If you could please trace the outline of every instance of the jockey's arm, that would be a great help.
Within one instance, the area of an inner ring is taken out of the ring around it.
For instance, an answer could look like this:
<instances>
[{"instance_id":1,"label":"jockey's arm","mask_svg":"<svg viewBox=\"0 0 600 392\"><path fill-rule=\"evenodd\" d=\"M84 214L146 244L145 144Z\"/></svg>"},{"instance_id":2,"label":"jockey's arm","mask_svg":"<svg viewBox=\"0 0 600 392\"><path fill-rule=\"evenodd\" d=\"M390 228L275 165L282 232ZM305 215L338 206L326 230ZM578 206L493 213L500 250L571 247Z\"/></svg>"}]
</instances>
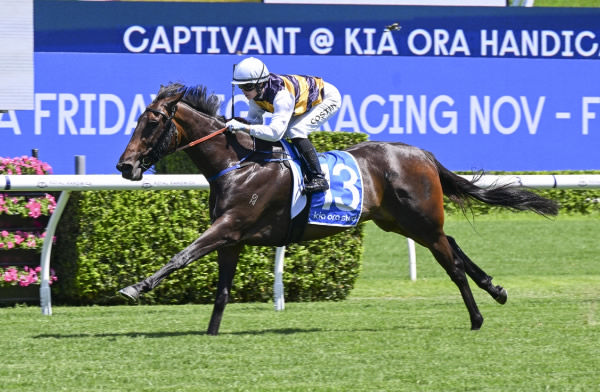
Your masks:
<instances>
[{"instance_id":1,"label":"jockey's arm","mask_svg":"<svg viewBox=\"0 0 600 392\"><path fill-rule=\"evenodd\" d=\"M248 113L245 119L249 122L248 123L253 125L256 124L263 124L264 120L263 121L263 116L265 112L265 110L258 106L254 101L255 100L250 100L248 101L249 107Z\"/></svg>"},{"instance_id":2,"label":"jockey's arm","mask_svg":"<svg viewBox=\"0 0 600 392\"><path fill-rule=\"evenodd\" d=\"M251 120L258 118L254 113L257 109L262 111L260 118L262 123L262 114L264 111L251 100L247 119L251 124L249 134L258 138L269 141L279 141L285 134L294 110L294 99L289 91L283 90L278 93L275 97L273 104L274 111L269 126L261 123L255 123Z\"/></svg>"}]
</instances>

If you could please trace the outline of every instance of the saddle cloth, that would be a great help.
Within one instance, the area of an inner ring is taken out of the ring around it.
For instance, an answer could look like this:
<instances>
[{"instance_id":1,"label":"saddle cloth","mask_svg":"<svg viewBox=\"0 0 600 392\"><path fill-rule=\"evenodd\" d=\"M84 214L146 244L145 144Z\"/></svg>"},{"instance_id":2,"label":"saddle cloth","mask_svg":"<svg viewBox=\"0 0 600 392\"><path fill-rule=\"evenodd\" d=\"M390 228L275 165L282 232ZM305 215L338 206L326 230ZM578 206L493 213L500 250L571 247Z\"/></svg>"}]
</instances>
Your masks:
<instances>
[{"instance_id":1,"label":"saddle cloth","mask_svg":"<svg viewBox=\"0 0 600 392\"><path fill-rule=\"evenodd\" d=\"M321 225L344 226L355 226L358 222L361 215L363 199L363 183L361 173L353 156L347 152L336 150L318 154L321 167L329 182L330 190L313 194L311 198L311 204L308 216L308 223ZM293 179L293 186L291 206L291 218L295 217L306 207L307 197L302 192L304 181L300 164L300 159L295 148L285 140L281 140L282 146L292 158L291 168Z\"/></svg>"}]
</instances>

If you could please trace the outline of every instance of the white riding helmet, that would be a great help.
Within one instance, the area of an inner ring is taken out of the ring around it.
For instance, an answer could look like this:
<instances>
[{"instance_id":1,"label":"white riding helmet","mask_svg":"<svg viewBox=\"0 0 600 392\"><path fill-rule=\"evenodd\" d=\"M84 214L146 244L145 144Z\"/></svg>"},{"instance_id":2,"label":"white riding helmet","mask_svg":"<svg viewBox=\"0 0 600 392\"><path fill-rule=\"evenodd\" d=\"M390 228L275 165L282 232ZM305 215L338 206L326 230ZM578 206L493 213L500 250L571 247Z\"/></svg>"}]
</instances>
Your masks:
<instances>
[{"instance_id":1,"label":"white riding helmet","mask_svg":"<svg viewBox=\"0 0 600 392\"><path fill-rule=\"evenodd\" d=\"M232 84L236 85L252 83L259 83L267 81L269 77L269 71L264 63L258 59L253 57L250 57L243 60L238 64L236 65L234 70Z\"/></svg>"}]
</instances>

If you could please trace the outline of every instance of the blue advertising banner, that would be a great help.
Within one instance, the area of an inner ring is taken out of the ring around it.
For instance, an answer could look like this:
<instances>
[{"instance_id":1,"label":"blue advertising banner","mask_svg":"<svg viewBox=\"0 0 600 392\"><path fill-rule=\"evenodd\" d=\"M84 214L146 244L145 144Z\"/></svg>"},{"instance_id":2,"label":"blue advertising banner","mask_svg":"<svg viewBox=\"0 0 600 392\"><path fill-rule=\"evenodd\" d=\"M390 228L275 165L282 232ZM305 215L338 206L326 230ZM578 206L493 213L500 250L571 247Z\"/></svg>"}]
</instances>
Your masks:
<instances>
[{"instance_id":1,"label":"blue advertising banner","mask_svg":"<svg viewBox=\"0 0 600 392\"><path fill-rule=\"evenodd\" d=\"M230 116L231 70L246 54L262 58L272 72L318 75L337 86L344 97L339 112L324 126L324 130L368 133L371 140L398 141L429 149L451 170L533 170L598 169L597 149L600 139L600 9L539 9L476 7L300 6L255 4L121 3L39 1L35 2L35 110L0 113L1 156L27 155L31 148L40 148L42 159L50 163L58 174L73 173L73 155L87 155L87 173L112 174L140 114L162 85L175 80L190 85L203 84L222 99L222 115ZM243 116L248 106L239 90L235 91L235 115Z\"/></svg>"}]
</instances>

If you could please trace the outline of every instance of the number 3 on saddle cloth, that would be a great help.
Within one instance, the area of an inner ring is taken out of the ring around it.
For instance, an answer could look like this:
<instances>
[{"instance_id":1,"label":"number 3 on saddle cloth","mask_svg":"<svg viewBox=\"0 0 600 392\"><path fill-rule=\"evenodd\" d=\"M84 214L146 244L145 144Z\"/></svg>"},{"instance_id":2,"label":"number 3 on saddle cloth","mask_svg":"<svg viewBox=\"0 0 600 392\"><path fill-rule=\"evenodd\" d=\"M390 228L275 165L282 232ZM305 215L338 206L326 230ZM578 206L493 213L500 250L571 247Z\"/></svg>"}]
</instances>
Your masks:
<instances>
[{"instance_id":1,"label":"number 3 on saddle cloth","mask_svg":"<svg viewBox=\"0 0 600 392\"><path fill-rule=\"evenodd\" d=\"M344 151L336 150L318 154L321 167L330 185L330 189L324 192L315 193L308 197L302 194L304 180L301 170L300 159L294 147L285 140L281 140L283 147L292 158L293 165L291 165L293 180L291 218L298 216L305 210L307 199L311 199L307 222L311 224L339 226L355 226L359 221L361 214L363 199L363 183L361 174L356 161L352 155Z\"/></svg>"}]
</instances>

